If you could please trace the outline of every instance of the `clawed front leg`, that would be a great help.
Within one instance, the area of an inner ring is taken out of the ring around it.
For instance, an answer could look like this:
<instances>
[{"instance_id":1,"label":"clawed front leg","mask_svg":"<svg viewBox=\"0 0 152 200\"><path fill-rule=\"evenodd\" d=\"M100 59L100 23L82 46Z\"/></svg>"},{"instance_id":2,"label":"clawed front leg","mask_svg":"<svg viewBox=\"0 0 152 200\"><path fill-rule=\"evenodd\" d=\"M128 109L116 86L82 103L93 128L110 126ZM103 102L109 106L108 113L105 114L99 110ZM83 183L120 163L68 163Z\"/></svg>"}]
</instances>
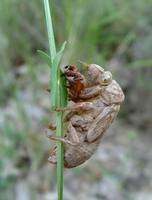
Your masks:
<instances>
[{"instance_id":1,"label":"clawed front leg","mask_svg":"<svg viewBox=\"0 0 152 200\"><path fill-rule=\"evenodd\" d=\"M101 93L102 90L100 86L96 85L96 86L89 87L84 89L81 93L79 97L81 98L79 99L85 100L96 97L97 96Z\"/></svg>"}]
</instances>

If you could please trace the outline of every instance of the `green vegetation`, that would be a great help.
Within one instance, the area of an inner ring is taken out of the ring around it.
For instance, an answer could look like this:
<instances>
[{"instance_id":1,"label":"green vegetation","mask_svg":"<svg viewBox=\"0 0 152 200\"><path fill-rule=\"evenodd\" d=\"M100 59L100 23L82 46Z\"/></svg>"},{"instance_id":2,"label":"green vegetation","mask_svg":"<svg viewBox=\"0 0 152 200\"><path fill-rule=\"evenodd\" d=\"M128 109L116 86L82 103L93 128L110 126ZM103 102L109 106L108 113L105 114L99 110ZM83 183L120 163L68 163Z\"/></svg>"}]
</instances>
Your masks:
<instances>
[{"instance_id":1,"label":"green vegetation","mask_svg":"<svg viewBox=\"0 0 152 200\"><path fill-rule=\"evenodd\" d=\"M152 61L151 60L150 48L151 40L151 27L150 23L151 17L151 0L130 0L126 1L116 0L115 1L109 0L105 1L95 0L95 2L90 0L86 1L77 1L72 3L70 0L65 0L61 2L55 1L53 7L53 21L55 21L55 33L57 45L62 43L65 39L69 41L67 50L63 59L64 63L69 62L76 63L78 59L90 62L102 63L102 65L106 65L108 61L112 59L115 55L122 56L125 61L124 65L135 68L147 66L151 66ZM25 0L20 1L18 0L6 0L0 3L0 52L1 61L0 74L1 83L0 88L0 101L3 102L6 98L4 94L11 94L15 90L16 86L13 75L14 66L18 66L28 62L35 65L41 61L36 52L37 49L44 49L48 48L46 40L45 41L46 36L44 20L43 4L41 0L32 0L29 2ZM10 77L7 80L4 78L6 74ZM34 74L38 70L32 69ZM139 46L140 50L136 51Z\"/></svg>"},{"instance_id":2,"label":"green vegetation","mask_svg":"<svg viewBox=\"0 0 152 200\"><path fill-rule=\"evenodd\" d=\"M49 45L51 57L51 65L50 63L51 77L50 86L51 92L50 97L51 95L51 104L52 108L59 107L57 108L65 107L67 103L66 89L65 85L64 87L65 82L63 78L61 78L61 71L59 65L63 52L66 43L63 43L61 49L57 54L56 52L56 48L53 29L51 16L50 11L49 2L48 0L44 0L45 13L49 40ZM57 172L58 192L58 200L62 200L63 198L63 174L64 166L63 157L64 153L63 144L61 142L57 144ZM58 113L57 113L55 118L56 124L56 135L60 137L64 137L63 120L63 113L62 112Z\"/></svg>"}]
</instances>

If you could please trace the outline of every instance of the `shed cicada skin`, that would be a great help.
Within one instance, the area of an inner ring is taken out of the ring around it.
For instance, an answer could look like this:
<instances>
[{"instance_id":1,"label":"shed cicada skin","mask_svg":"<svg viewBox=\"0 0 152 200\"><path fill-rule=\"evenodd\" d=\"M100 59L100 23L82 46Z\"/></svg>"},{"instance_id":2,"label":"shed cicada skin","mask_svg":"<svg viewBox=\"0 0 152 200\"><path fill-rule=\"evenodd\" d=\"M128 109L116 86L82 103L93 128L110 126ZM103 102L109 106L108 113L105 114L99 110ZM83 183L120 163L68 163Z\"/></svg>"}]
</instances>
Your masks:
<instances>
[{"instance_id":1,"label":"shed cicada skin","mask_svg":"<svg viewBox=\"0 0 152 200\"><path fill-rule=\"evenodd\" d=\"M120 104L124 101L124 95L122 89L116 81L112 79L112 75L110 71L106 71L98 65L94 64L83 64L83 65L86 69L87 72L86 77L80 73L78 69L75 65L69 65L64 67L63 72L67 80L68 84L68 94L73 104L65 108L57 108L56 111L64 111L66 112L64 121L66 125L65 136L62 138L54 136L48 131L48 136L51 140L60 141L64 143L64 167L69 168L75 167L83 163L91 157L94 153L100 143L101 138L116 117L118 112L120 108ZM56 145L51 150L49 160L52 163L56 164ZM52 131L56 128L51 126L49 127Z\"/></svg>"}]
</instances>

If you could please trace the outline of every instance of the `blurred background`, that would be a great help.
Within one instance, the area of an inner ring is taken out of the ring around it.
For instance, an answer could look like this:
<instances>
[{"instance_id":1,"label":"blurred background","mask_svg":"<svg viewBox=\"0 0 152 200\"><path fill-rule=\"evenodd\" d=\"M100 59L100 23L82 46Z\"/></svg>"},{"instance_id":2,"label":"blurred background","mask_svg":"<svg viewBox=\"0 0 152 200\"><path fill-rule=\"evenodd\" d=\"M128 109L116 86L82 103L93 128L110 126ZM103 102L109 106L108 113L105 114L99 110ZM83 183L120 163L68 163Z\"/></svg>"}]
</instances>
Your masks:
<instances>
[{"instance_id":1,"label":"blurred background","mask_svg":"<svg viewBox=\"0 0 152 200\"><path fill-rule=\"evenodd\" d=\"M78 59L88 63L96 63L111 71L114 77L122 87L126 97L118 117L106 133L98 150L94 156L83 165L71 170L65 170L64 181L64 200L86 199L93 200L152 200L152 127L152 30L152 1L148 0L108 0L104 1L98 0L77 1L65 0L57 0L53 2L52 11L55 35L58 49L66 39L68 43L61 65L72 63L78 64ZM56 182L55 167L48 163L47 159L50 151L51 143L46 137L44 133L44 129L47 125L52 117L50 107L49 95L46 90L49 84L49 68L38 55L37 50L40 49L48 52L48 41L42 0L6 0L0 2L0 200L56 200Z\"/></svg>"}]
</instances>

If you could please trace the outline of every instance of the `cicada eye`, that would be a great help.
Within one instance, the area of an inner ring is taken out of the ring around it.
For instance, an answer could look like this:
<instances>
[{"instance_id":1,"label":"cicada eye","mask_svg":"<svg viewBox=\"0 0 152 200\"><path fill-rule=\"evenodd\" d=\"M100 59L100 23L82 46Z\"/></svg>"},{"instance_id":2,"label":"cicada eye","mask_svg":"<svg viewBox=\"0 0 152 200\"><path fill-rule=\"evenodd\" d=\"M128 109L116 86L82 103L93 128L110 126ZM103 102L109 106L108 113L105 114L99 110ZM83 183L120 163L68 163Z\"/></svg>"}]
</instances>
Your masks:
<instances>
[{"instance_id":1,"label":"cicada eye","mask_svg":"<svg viewBox=\"0 0 152 200\"><path fill-rule=\"evenodd\" d=\"M111 72L107 71L103 73L100 78L99 83L102 85L109 85L112 81L112 76Z\"/></svg>"},{"instance_id":2,"label":"cicada eye","mask_svg":"<svg viewBox=\"0 0 152 200\"><path fill-rule=\"evenodd\" d=\"M68 65L64 67L64 69L68 69L70 67Z\"/></svg>"},{"instance_id":3,"label":"cicada eye","mask_svg":"<svg viewBox=\"0 0 152 200\"><path fill-rule=\"evenodd\" d=\"M72 71L76 70L76 66L72 65L68 65L64 67L65 70L69 70Z\"/></svg>"}]
</instances>

